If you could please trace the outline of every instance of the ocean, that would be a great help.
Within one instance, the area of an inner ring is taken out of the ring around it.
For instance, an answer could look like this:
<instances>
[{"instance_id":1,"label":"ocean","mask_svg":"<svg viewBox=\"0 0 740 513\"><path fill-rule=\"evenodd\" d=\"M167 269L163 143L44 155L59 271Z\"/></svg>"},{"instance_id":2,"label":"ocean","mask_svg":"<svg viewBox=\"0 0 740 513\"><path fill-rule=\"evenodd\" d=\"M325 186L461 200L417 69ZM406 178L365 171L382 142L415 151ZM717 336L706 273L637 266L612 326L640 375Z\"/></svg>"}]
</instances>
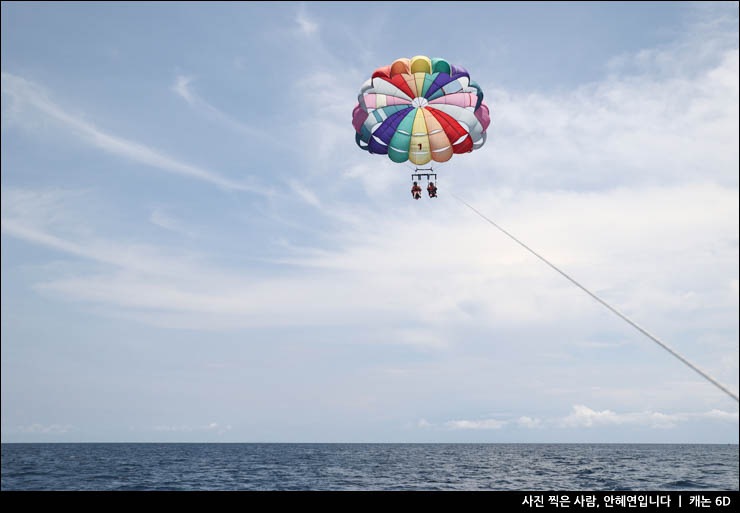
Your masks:
<instances>
[{"instance_id":1,"label":"ocean","mask_svg":"<svg viewBox=\"0 0 740 513\"><path fill-rule=\"evenodd\" d=\"M564 490L609 491L706 490L737 491L739 487L738 445L672 444L337 444L269 443L264 444L152 443L5 444L1 446L2 471L1 490L408 490Z\"/></svg>"}]
</instances>

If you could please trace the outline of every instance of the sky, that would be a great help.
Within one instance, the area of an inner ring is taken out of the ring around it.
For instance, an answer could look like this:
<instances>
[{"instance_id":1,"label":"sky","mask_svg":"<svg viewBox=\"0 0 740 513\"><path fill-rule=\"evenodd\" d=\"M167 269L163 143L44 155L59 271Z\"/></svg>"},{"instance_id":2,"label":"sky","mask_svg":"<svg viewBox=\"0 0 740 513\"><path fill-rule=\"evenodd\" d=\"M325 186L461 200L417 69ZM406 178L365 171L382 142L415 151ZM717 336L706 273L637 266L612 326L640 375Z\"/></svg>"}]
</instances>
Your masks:
<instances>
[{"instance_id":1,"label":"sky","mask_svg":"<svg viewBox=\"0 0 740 513\"><path fill-rule=\"evenodd\" d=\"M738 403L584 293L453 198L456 194L732 390L738 393L738 60L738 3L675 2L429 3L2 2L1 434L3 442L437 442L542 443L738 443ZM376 68L416 55L439 57L466 68L483 90L493 118L484 147L437 166L439 198L411 200L409 167L357 148L351 118L360 88Z\"/></svg>"}]
</instances>

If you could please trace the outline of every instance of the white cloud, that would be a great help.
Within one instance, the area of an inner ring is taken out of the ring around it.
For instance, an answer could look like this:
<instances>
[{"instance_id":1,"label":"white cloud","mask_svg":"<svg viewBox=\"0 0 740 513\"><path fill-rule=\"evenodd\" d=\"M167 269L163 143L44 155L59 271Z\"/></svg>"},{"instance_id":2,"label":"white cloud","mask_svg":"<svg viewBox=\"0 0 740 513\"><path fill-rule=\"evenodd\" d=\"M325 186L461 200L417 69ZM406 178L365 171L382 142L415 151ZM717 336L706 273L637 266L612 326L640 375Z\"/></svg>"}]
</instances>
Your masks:
<instances>
[{"instance_id":1,"label":"white cloud","mask_svg":"<svg viewBox=\"0 0 740 513\"><path fill-rule=\"evenodd\" d=\"M665 184L709 180L735 188L738 183L738 50L725 50L721 61L696 76L673 74L667 77L645 76L613 76L601 82L585 85L571 92L552 95L519 93L490 88L485 92L493 111L493 121L486 146L481 150L455 162L474 183L484 182L486 178L517 187L532 188L600 189L627 184Z\"/></svg>"},{"instance_id":2,"label":"white cloud","mask_svg":"<svg viewBox=\"0 0 740 513\"><path fill-rule=\"evenodd\" d=\"M422 428L426 428L433 427L433 424L429 423L427 420L423 419L419 419L419 420L417 423L417 427Z\"/></svg>"},{"instance_id":3,"label":"white cloud","mask_svg":"<svg viewBox=\"0 0 740 513\"><path fill-rule=\"evenodd\" d=\"M432 326L428 331L394 330L393 339L425 349L451 347L458 342L434 328L463 325L480 329L543 326L618 329L603 318L601 307L452 200L445 189L459 194L589 288L670 343L673 335L710 328L720 332L701 349L708 355L736 342L723 331L736 325L737 297L738 168L737 51L723 47L715 64L686 71L666 59L663 73L629 75L617 66L613 76L564 94L525 94L493 88L485 89L495 116L489 141L482 151L455 157L443 178L439 201L409 202L406 170L377 155L366 155L348 141L349 113L362 80L351 68L334 74L324 69L293 83L309 115L297 117L309 162L304 178L289 184L301 199L319 209L329 227L315 247L303 248L287 243L277 262L291 266L253 275L241 269L224 270L208 262L150 247L156 267L142 267L146 251L134 250L136 268L124 261L126 243L95 237L72 236L50 224L33 223L23 213L2 221L5 234L119 266L114 272L72 273L38 282L38 290L67 299L87 302L107 312L163 326L233 329L261 324L312 323L367 325L400 320ZM594 425L626 422L668 426L679 418L584 410L567 421ZM178 77L173 90L204 113L228 123L223 113L195 95L190 77ZM360 206L335 197L358 180L372 201ZM180 263L179 277L158 269ZM627 56L639 64L650 56Z\"/></svg>"},{"instance_id":4,"label":"white cloud","mask_svg":"<svg viewBox=\"0 0 740 513\"><path fill-rule=\"evenodd\" d=\"M321 208L321 202L315 192L311 190L296 180L289 180L287 183L292 190L302 199L307 203L312 206L317 208Z\"/></svg>"},{"instance_id":5,"label":"white cloud","mask_svg":"<svg viewBox=\"0 0 740 513\"><path fill-rule=\"evenodd\" d=\"M302 148L302 154L312 174L320 176L327 176L333 180L344 174L344 170L351 167L356 163L366 163L374 168L383 166L383 158L368 159L355 144L351 119L351 115L361 83L366 79L360 72L352 68L334 66L330 68L323 62L311 73L298 79L293 85L292 95L296 104L301 106L297 132ZM397 170L401 167L396 164L388 168ZM386 164L390 163L386 156Z\"/></svg>"},{"instance_id":6,"label":"white cloud","mask_svg":"<svg viewBox=\"0 0 740 513\"><path fill-rule=\"evenodd\" d=\"M461 430L497 430L502 428L509 422L493 419L485 419L481 420L454 420L446 422L445 426L450 429Z\"/></svg>"},{"instance_id":7,"label":"white cloud","mask_svg":"<svg viewBox=\"0 0 740 513\"><path fill-rule=\"evenodd\" d=\"M187 251L169 249L162 245L156 246L126 241L119 241L99 238L84 224L83 217L76 213L74 203L91 201L85 191L33 190L4 187L2 191L2 233L35 244L99 263L111 265L120 270L145 276L157 275L161 278L178 276L186 270L192 271L192 266L197 266L202 255Z\"/></svg>"},{"instance_id":8,"label":"white cloud","mask_svg":"<svg viewBox=\"0 0 740 513\"><path fill-rule=\"evenodd\" d=\"M236 119L231 115L216 107L201 97L192 89L191 84L195 78L181 75L177 77L171 89L186 101L190 107L206 118L225 127L234 132L246 137L250 141L254 141L261 146L268 145L272 147L278 148L282 151L292 151L293 147L274 136L270 135L270 132L263 129L258 129Z\"/></svg>"},{"instance_id":9,"label":"white cloud","mask_svg":"<svg viewBox=\"0 0 740 513\"><path fill-rule=\"evenodd\" d=\"M705 417L709 418L726 421L731 421L738 422L739 418L739 412L728 412L721 410L714 409L701 415Z\"/></svg>"},{"instance_id":10,"label":"white cloud","mask_svg":"<svg viewBox=\"0 0 740 513\"><path fill-rule=\"evenodd\" d=\"M531 429L540 428L544 426L540 418L533 418L526 416L521 416L517 422L519 426Z\"/></svg>"},{"instance_id":11,"label":"white cloud","mask_svg":"<svg viewBox=\"0 0 740 513\"><path fill-rule=\"evenodd\" d=\"M311 36L319 30L319 26L317 22L309 16L307 12L304 4L301 4L295 18L295 20L299 27L301 33L306 36Z\"/></svg>"},{"instance_id":12,"label":"white cloud","mask_svg":"<svg viewBox=\"0 0 740 513\"><path fill-rule=\"evenodd\" d=\"M155 225L167 230L171 231L191 237L196 237L196 232L180 221L174 218L159 208L155 208L150 215L150 222Z\"/></svg>"},{"instance_id":13,"label":"white cloud","mask_svg":"<svg viewBox=\"0 0 740 513\"><path fill-rule=\"evenodd\" d=\"M705 419L726 423L738 423L738 412L729 412L717 409L705 412L690 412L668 413L647 410L639 412L619 413L609 409L601 410L596 410L581 404L573 406L570 414L564 417L543 418L539 417L523 416L507 418L466 420L451 420L437 424L430 422L423 418L417 421L416 426L420 429L473 430L499 430L509 426L527 430L572 429L588 428L592 429L612 427L633 428L674 429L683 424L700 421Z\"/></svg>"},{"instance_id":14,"label":"white cloud","mask_svg":"<svg viewBox=\"0 0 740 513\"><path fill-rule=\"evenodd\" d=\"M24 111L28 105L43 115L62 123L74 134L87 143L106 152L124 157L161 170L205 181L225 189L251 192L269 196L272 192L250 184L236 181L209 170L183 162L151 147L100 130L91 123L69 113L50 100L46 92L36 84L13 74L2 72L2 93L10 96L13 101L11 111ZM187 83L183 83L182 88L186 87Z\"/></svg>"},{"instance_id":15,"label":"white cloud","mask_svg":"<svg viewBox=\"0 0 740 513\"><path fill-rule=\"evenodd\" d=\"M223 426L216 422L212 422L206 425L158 425L153 427L152 429L157 432L176 433L196 433L211 432L220 435L224 434L232 430L232 426L230 425Z\"/></svg>"},{"instance_id":16,"label":"white cloud","mask_svg":"<svg viewBox=\"0 0 740 513\"><path fill-rule=\"evenodd\" d=\"M37 423L25 426L19 426L3 428L3 432L18 434L30 434L53 435L66 434L77 430L74 426L67 424L54 424L48 425Z\"/></svg>"},{"instance_id":17,"label":"white cloud","mask_svg":"<svg viewBox=\"0 0 740 513\"><path fill-rule=\"evenodd\" d=\"M392 193L393 188L407 188L410 190L410 185L407 187L408 177L400 173L397 165L388 160L380 160L372 164L368 162L359 163L347 167L343 173L342 178L347 181L359 181L364 189L367 196L372 197L387 196ZM414 171L409 170L409 174Z\"/></svg>"},{"instance_id":18,"label":"white cloud","mask_svg":"<svg viewBox=\"0 0 740 513\"><path fill-rule=\"evenodd\" d=\"M286 247L279 261L301 272L250 275L239 269L222 270L199 255L174 249L105 239L93 234L81 236L52 223L42 210L61 212L40 195L38 205L33 206L33 195L26 195L21 209L4 200L14 190L4 190L3 233L74 255L117 266L110 274L67 276L38 283L39 290L110 307L176 312L190 318L193 311L209 314L209 325L221 318L225 325L280 322L287 317L294 322L360 322L372 315L385 322L402 318L435 326L454 321L501 327L502 323L601 322L599 306L551 270L447 198L441 198L433 210L415 212L409 205L378 213L348 205L322 204L322 212L337 222L328 242L334 249ZM487 211L498 212L504 226L627 314L639 313L639 318L656 320L679 311L697 316L690 322L699 322L707 304L731 317L733 304L726 293L727 274L736 273L737 193L715 186L664 189L623 190L584 194L561 193L510 195L495 192L479 199ZM421 346L445 347L447 340L442 333L410 331L394 333L401 340ZM655 205L662 205L660 218L653 214ZM167 220L156 215L152 222Z\"/></svg>"},{"instance_id":19,"label":"white cloud","mask_svg":"<svg viewBox=\"0 0 740 513\"><path fill-rule=\"evenodd\" d=\"M641 425L653 428L675 428L679 422L687 420L687 416L683 414L665 414L658 412L644 411L646 412L618 414L610 410L597 411L582 405L574 405L572 413L558 422L559 426L564 428L585 427L595 427L613 425Z\"/></svg>"},{"instance_id":20,"label":"white cloud","mask_svg":"<svg viewBox=\"0 0 740 513\"><path fill-rule=\"evenodd\" d=\"M738 423L738 412L729 412L716 409L706 412L680 413L666 413L651 411L620 413L607 409L599 411L583 405L574 405L570 414L564 417L544 418L525 416L509 419L453 420L436 425L423 419L418 421L417 428L435 428L442 427L455 430L497 430L509 426L516 426L523 429L544 429L555 428L564 429L595 428L615 426L628 427L646 427L654 429L673 429L684 423L706 419L722 422Z\"/></svg>"},{"instance_id":21,"label":"white cloud","mask_svg":"<svg viewBox=\"0 0 740 513\"><path fill-rule=\"evenodd\" d=\"M177 94L187 101L187 103L192 104L195 102L195 98L193 94L190 90L188 86L194 77L178 76L172 88Z\"/></svg>"}]
</instances>

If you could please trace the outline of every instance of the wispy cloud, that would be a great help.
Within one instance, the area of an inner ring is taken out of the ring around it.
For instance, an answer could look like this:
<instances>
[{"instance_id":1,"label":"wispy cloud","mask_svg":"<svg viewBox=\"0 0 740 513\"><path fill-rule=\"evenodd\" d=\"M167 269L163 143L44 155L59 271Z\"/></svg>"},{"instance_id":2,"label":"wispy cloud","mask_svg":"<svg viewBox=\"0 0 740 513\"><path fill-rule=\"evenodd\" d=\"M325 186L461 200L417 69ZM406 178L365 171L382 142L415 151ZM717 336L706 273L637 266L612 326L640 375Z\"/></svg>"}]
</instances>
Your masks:
<instances>
[{"instance_id":1,"label":"wispy cloud","mask_svg":"<svg viewBox=\"0 0 740 513\"><path fill-rule=\"evenodd\" d=\"M306 10L305 4L301 4L299 7L295 17L295 20L298 25L299 29L302 34L306 36L310 36L314 34L319 31L319 26L317 22L309 16Z\"/></svg>"},{"instance_id":2,"label":"wispy cloud","mask_svg":"<svg viewBox=\"0 0 740 513\"><path fill-rule=\"evenodd\" d=\"M2 233L43 247L115 267L82 276L70 276L37 283L36 290L110 308L117 314L130 315L135 312L140 319L155 325L194 326L186 319L194 312L201 312L197 325L205 329L242 327L251 325L284 324L288 315L292 322L312 324L334 322L337 315L343 315L346 322L356 322L373 310L388 311L389 307L373 303L373 297L359 297L355 287L367 287L354 281L342 283L338 275L330 287L325 286L327 278L313 273L292 278L237 270L231 272L204 261L200 255L185 251L100 237L93 234L82 235L71 232L65 224L51 222L61 209L62 201L51 201L47 195L3 188ZM372 278L362 278L363 283Z\"/></svg>"},{"instance_id":3,"label":"wispy cloud","mask_svg":"<svg viewBox=\"0 0 740 513\"><path fill-rule=\"evenodd\" d=\"M64 110L50 99L45 91L38 85L21 77L2 71L2 93L10 96L13 101L11 108L17 111L27 106L34 108L38 112L63 124L82 140L99 149L165 171L201 180L218 186L224 189L251 192L270 196L271 191L247 183L236 181L209 170L184 162L146 145L107 132L98 128L93 124Z\"/></svg>"},{"instance_id":4,"label":"wispy cloud","mask_svg":"<svg viewBox=\"0 0 740 513\"><path fill-rule=\"evenodd\" d=\"M194 91L191 85L195 78L181 75L176 78L171 90L186 101L190 107L194 109L206 118L216 123L220 124L237 133L244 136L250 140L256 141L261 145L268 145L279 148L283 151L287 151L292 150L292 146L284 143L277 137L270 135L270 132L263 129L258 129L251 126L236 119L231 115L216 107L204 99Z\"/></svg>"},{"instance_id":5,"label":"wispy cloud","mask_svg":"<svg viewBox=\"0 0 740 513\"><path fill-rule=\"evenodd\" d=\"M315 192L296 180L289 180L288 183L289 187L302 199L307 203L312 206L317 208L321 208L321 202Z\"/></svg>"},{"instance_id":6,"label":"wispy cloud","mask_svg":"<svg viewBox=\"0 0 740 513\"><path fill-rule=\"evenodd\" d=\"M647 69L654 70L660 66L664 73L628 73L622 69L600 81L583 85L570 92L545 94L511 91L489 87L485 94L493 111L493 122L486 147L464 159L453 159L458 170L474 184L492 179L517 188L598 189L643 183L675 183L710 180L736 188L738 181L738 50L730 48L717 50L711 37L705 43L688 49L681 48L660 56L630 55L629 62L648 61ZM680 63L693 57L692 52L703 54L706 47L712 47L712 55L686 69Z\"/></svg>"},{"instance_id":7,"label":"wispy cloud","mask_svg":"<svg viewBox=\"0 0 740 513\"><path fill-rule=\"evenodd\" d=\"M518 248L492 233L487 225L473 223L455 203L440 200L435 210L417 214L404 206L381 212L323 203L321 212L336 222L331 235L332 249L286 245L276 263L289 264L294 271L255 275L240 269L226 270L208 262L204 256L178 250L75 233L50 221L64 211L42 195L23 194L23 201L8 201L14 191L4 189L2 233L81 257L118 266L118 270L102 275L69 275L37 284L39 290L112 308L139 309L156 317L158 311L180 312L191 324L194 310L209 314L209 324L250 325L255 322L338 322L361 322L372 314L387 322L403 317L435 326L458 321L483 326L541 323L577 319L582 324L601 311L546 268L529 260ZM504 224L585 282L597 288L608 289L612 301L654 319L680 311L701 313L697 305L709 303L728 310L729 279L725 272L737 259L731 241L737 230L737 218L727 214L737 210L737 195L720 187L637 190L581 195L563 194L511 196L492 194L484 202L500 211ZM394 340L422 348L446 348L450 343L447 334L433 330L395 330ZM150 221L167 228L189 230L161 212L154 212ZM621 225L604 232L604 219L619 218ZM652 219L655 205L660 205L666 220ZM622 255L642 255L625 266ZM711 256L704 249L708 243L717 247ZM693 295L678 294L674 291L694 291ZM654 261L665 262L656 270ZM556 227L569 226L567 233Z\"/></svg>"},{"instance_id":8,"label":"wispy cloud","mask_svg":"<svg viewBox=\"0 0 740 513\"><path fill-rule=\"evenodd\" d=\"M11 219L2 218L1 222L2 232L20 239L75 255L108 263L116 263L117 258L111 259L107 256L96 252L73 242L68 241L51 234L40 231Z\"/></svg>"},{"instance_id":9,"label":"wispy cloud","mask_svg":"<svg viewBox=\"0 0 740 513\"><path fill-rule=\"evenodd\" d=\"M357 158L359 150L352 140L353 136L347 139L348 115L352 108L352 101L357 95L359 86L365 79L362 74L351 68L337 67L330 68L323 63L307 74L299 77L293 84L293 94L297 100L302 115L299 120L296 136L302 144L304 154L312 172L321 175L340 172L344 167L343 162L356 162L365 160ZM394 164L386 157L385 167L382 159L366 161L372 168L379 167L393 168ZM401 166L395 165L396 170ZM352 129L349 125L350 135Z\"/></svg>"},{"instance_id":10,"label":"wispy cloud","mask_svg":"<svg viewBox=\"0 0 740 513\"><path fill-rule=\"evenodd\" d=\"M197 101L193 94L188 87L193 78L194 77L178 76L172 88L172 90L184 99L191 105Z\"/></svg>"},{"instance_id":11,"label":"wispy cloud","mask_svg":"<svg viewBox=\"0 0 740 513\"><path fill-rule=\"evenodd\" d=\"M618 307L665 326L679 313L693 328L707 320L709 308L716 327L716 311L732 320L736 300L727 296L737 284L737 197L736 180L737 138L732 138L737 122L737 53L724 52L722 60L692 77L615 77L564 95L522 94L493 89L494 123L488 148L455 160L455 174L448 174L450 189L470 187L473 203L590 287L606 291L606 297ZM315 139L308 127L324 134L305 154L331 160L331 166L317 166L333 180L342 177L361 180L375 202L363 207L331 198L336 189L318 189L305 179L287 183L299 198L320 210L332 227L328 247L298 248L288 243L277 263L288 264L294 272L248 276L241 270L224 271L210 265L184 265L201 281L189 282L166 275L155 281L142 273L68 276L39 283L39 290L73 300L88 301L122 313L139 315L147 322L178 325L177 319L194 323L193 311L207 314L209 323L232 327L261 322L360 322L375 313L385 322L401 317L434 326L462 322L484 327L560 322L604 325L597 305L504 239L460 210L442 187L439 202L399 206L396 196L383 203L384 195L406 172L380 156L363 154L346 139L349 127L347 106L335 99L355 97L360 80L322 70L295 82L311 105L302 133ZM122 261L99 247L122 247L113 241L67 237L52 229L4 218L6 233L75 254ZM195 94L192 77L178 76L172 90L190 104L229 124L223 113ZM395 331L396 340L419 347L445 347L447 337L426 332ZM646 184L641 177L661 178L666 173L668 187ZM665 104L665 90L680 92L676 104ZM688 164L681 158L673 159L674 149L690 156ZM152 222L172 226L166 218L153 215ZM535 183L540 190L527 191L517 185ZM587 183L592 192L576 190Z\"/></svg>"},{"instance_id":12,"label":"wispy cloud","mask_svg":"<svg viewBox=\"0 0 740 513\"><path fill-rule=\"evenodd\" d=\"M159 208L152 210L150 218L151 223L164 229L191 237L195 237L197 233L182 222L174 218L163 210Z\"/></svg>"},{"instance_id":13,"label":"wispy cloud","mask_svg":"<svg viewBox=\"0 0 740 513\"><path fill-rule=\"evenodd\" d=\"M177 276L184 271L183 265L189 269L196 265L201 256L190 251L172 250L160 245L156 246L97 237L87 230L79 230L79 219L70 213L69 198L84 202L85 194L79 191L34 191L5 187L2 191L2 216L1 221L2 233L34 244L103 264L111 265L121 270L147 275L168 276Z\"/></svg>"}]
</instances>

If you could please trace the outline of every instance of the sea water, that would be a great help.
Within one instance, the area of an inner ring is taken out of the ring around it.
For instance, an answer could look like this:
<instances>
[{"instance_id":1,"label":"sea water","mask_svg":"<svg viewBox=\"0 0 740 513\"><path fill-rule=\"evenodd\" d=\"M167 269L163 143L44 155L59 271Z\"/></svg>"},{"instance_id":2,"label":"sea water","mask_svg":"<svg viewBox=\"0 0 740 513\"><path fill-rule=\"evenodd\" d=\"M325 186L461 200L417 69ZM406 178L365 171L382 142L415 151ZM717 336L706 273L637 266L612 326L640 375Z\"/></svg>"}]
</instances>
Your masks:
<instances>
[{"instance_id":1,"label":"sea water","mask_svg":"<svg viewBox=\"0 0 740 513\"><path fill-rule=\"evenodd\" d=\"M320 444L96 443L60 444L2 444L2 490L596 490L739 490L738 445L654 444Z\"/></svg>"}]
</instances>

